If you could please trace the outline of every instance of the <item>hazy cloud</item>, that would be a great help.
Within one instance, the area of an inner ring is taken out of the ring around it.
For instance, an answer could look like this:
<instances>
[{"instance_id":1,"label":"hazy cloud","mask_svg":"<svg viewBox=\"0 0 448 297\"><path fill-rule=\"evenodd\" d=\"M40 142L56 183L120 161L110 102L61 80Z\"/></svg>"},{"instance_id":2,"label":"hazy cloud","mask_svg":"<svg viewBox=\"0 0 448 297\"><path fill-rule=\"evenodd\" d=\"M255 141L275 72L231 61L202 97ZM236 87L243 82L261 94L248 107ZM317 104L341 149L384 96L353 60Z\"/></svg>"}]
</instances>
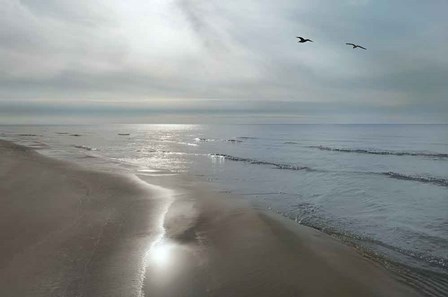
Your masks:
<instances>
[{"instance_id":1,"label":"hazy cloud","mask_svg":"<svg viewBox=\"0 0 448 297\"><path fill-rule=\"evenodd\" d=\"M92 109L111 116L117 104L122 107L133 104L126 114L130 117L141 106L145 112L203 113L210 107L210 112L234 114L287 115L288 121L296 114L298 121L334 119L347 122L361 120L354 114L361 111L368 119L427 122L446 122L448 118L448 85L445 81L448 76L448 25L445 14L448 9L448 1L435 0L428 3L415 0L377 1L359 0L333 1L328 0L232 1L202 0L131 0L126 2L115 0L0 0L0 121L9 112L37 117L45 110L61 113L65 109L86 115L90 103L101 102ZM316 40L313 44L297 45L295 35L302 35ZM352 50L344 42L355 42L366 46L368 51ZM23 101L32 103L25 113ZM172 108L173 101L179 108Z\"/></svg>"}]
</instances>

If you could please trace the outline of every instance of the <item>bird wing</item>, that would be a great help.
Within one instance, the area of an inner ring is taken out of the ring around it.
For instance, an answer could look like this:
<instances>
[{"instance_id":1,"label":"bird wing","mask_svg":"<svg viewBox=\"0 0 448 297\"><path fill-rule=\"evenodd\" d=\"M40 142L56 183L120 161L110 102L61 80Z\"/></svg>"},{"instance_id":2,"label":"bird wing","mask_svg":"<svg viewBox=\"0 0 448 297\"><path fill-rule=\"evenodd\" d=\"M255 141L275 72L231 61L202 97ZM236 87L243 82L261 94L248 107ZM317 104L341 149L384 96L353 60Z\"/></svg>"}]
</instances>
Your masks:
<instances>
[{"instance_id":1,"label":"bird wing","mask_svg":"<svg viewBox=\"0 0 448 297\"><path fill-rule=\"evenodd\" d=\"M357 46L362 49L367 50L366 48L362 46Z\"/></svg>"},{"instance_id":2,"label":"bird wing","mask_svg":"<svg viewBox=\"0 0 448 297\"><path fill-rule=\"evenodd\" d=\"M346 43L346 45L357 46L355 44L351 43Z\"/></svg>"},{"instance_id":3,"label":"bird wing","mask_svg":"<svg viewBox=\"0 0 448 297\"><path fill-rule=\"evenodd\" d=\"M304 39L303 37L298 37L298 36L295 38L299 38L302 42Z\"/></svg>"}]
</instances>

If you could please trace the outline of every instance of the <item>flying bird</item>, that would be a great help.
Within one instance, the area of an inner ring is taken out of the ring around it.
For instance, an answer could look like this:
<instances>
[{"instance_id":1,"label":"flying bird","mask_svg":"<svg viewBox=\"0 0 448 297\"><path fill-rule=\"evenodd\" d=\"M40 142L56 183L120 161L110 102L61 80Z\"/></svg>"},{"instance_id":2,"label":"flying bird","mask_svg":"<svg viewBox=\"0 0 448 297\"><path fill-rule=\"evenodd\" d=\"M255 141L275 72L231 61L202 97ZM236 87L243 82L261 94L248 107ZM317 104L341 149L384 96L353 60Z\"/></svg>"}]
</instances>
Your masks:
<instances>
[{"instance_id":1,"label":"flying bird","mask_svg":"<svg viewBox=\"0 0 448 297\"><path fill-rule=\"evenodd\" d=\"M299 36L295 37L301 39L297 42L299 43L314 42L312 40L303 38L304 37L297 37Z\"/></svg>"},{"instance_id":2,"label":"flying bird","mask_svg":"<svg viewBox=\"0 0 448 297\"><path fill-rule=\"evenodd\" d=\"M360 48L366 50L367 50L365 47L351 43L346 43L346 45L350 45L353 46L353 49Z\"/></svg>"}]
</instances>

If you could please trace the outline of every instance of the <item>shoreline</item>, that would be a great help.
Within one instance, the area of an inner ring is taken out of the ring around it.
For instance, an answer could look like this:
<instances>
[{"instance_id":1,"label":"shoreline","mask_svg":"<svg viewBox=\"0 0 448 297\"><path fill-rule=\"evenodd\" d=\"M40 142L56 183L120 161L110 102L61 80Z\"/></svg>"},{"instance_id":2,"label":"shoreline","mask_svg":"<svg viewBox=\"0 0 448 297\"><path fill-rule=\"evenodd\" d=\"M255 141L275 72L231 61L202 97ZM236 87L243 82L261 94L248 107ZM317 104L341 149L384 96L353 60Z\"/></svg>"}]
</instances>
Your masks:
<instances>
[{"instance_id":1,"label":"shoreline","mask_svg":"<svg viewBox=\"0 0 448 297\"><path fill-rule=\"evenodd\" d=\"M164 296L421 296L412 289L399 282L384 268L360 255L352 248L319 231L289 222L282 217L257 211L244 202L221 193L215 193L191 179L163 176L141 177L92 171L71 163L55 160L42 156L31 149L0 140L0 201L1 205L0 295L13 296Z\"/></svg>"}]
</instances>

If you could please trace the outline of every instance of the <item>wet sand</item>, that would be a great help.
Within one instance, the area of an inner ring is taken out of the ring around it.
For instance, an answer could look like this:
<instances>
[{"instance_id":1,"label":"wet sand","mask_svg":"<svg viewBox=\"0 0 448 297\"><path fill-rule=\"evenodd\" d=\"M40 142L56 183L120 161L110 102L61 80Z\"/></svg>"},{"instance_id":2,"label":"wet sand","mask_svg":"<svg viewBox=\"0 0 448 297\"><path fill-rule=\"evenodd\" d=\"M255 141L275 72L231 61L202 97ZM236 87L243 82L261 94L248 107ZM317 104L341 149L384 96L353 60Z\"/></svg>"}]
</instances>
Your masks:
<instances>
[{"instance_id":1,"label":"wet sand","mask_svg":"<svg viewBox=\"0 0 448 297\"><path fill-rule=\"evenodd\" d=\"M318 231L298 225L281 217L252 209L243 200L221 193L215 193L202 184L187 177L165 176L135 176L118 173L98 172L42 156L30 149L0 140L0 296L156 296L260 296L304 296L419 296L381 266L361 256L353 249Z\"/></svg>"}]
</instances>

